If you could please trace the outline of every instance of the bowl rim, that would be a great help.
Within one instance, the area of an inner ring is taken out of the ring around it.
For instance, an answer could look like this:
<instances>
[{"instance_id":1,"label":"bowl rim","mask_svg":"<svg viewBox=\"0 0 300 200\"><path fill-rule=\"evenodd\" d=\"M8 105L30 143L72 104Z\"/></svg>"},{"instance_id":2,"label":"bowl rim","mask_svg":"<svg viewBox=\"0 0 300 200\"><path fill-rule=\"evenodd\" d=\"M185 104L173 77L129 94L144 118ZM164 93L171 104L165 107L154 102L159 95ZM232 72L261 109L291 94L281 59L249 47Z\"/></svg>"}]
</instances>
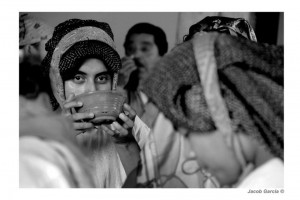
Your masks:
<instances>
[{"instance_id":1,"label":"bowl rim","mask_svg":"<svg viewBox=\"0 0 300 200\"><path fill-rule=\"evenodd\" d=\"M102 94L100 93L104 94L108 94L109 93L118 95L124 97L122 98L126 98L125 94L124 96L122 92L115 90L98 90L96 91L92 91L83 93L76 96L75 95L73 99L75 100L82 97L89 96L93 94L99 94L97 93Z\"/></svg>"}]
</instances>

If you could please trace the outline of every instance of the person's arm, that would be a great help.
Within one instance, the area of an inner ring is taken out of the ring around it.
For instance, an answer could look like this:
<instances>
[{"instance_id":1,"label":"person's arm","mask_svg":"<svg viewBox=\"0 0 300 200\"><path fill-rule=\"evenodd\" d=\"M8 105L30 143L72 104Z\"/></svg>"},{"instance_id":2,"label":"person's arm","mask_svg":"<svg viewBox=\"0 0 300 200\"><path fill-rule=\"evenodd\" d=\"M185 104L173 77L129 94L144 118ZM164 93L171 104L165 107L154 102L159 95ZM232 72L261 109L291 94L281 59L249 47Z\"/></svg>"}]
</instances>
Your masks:
<instances>
[{"instance_id":1,"label":"person's arm","mask_svg":"<svg viewBox=\"0 0 300 200\"><path fill-rule=\"evenodd\" d=\"M149 150L145 145L150 139L150 132L151 130L137 115L134 120L134 125L132 129L132 139L133 141L126 144L120 145L117 144L117 150L120 156L121 161L125 169L127 176L127 178L123 186L123 188L132 188L137 187L137 179L138 173L142 173L140 171L141 162L141 157L140 150L145 151L145 146L147 150Z\"/></svg>"},{"instance_id":2,"label":"person's arm","mask_svg":"<svg viewBox=\"0 0 300 200\"><path fill-rule=\"evenodd\" d=\"M134 139L133 141L125 143L115 143L115 146L116 148L121 161L127 175L127 176L131 173L138 167L138 163L140 162L140 149L136 141Z\"/></svg>"},{"instance_id":3,"label":"person's arm","mask_svg":"<svg viewBox=\"0 0 300 200\"><path fill-rule=\"evenodd\" d=\"M139 145L133 136L133 132L134 122L136 117L136 113L135 112L128 104L124 104L123 109L124 109L124 113L120 113L119 118L117 121L113 122L110 126L108 125L101 125L101 128L107 133L112 136L114 143L120 159L127 175L131 173L134 168L136 168L140 159L140 154L139 156L140 150Z\"/></svg>"}]
</instances>

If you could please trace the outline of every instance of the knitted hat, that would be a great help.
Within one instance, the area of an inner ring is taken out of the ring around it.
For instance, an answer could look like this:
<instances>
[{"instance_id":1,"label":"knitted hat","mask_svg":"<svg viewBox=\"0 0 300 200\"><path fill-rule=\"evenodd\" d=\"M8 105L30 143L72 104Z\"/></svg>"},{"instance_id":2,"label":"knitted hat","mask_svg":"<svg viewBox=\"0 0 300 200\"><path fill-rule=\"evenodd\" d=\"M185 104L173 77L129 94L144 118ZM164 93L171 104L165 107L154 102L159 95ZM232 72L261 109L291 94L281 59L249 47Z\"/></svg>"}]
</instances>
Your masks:
<instances>
[{"instance_id":1,"label":"knitted hat","mask_svg":"<svg viewBox=\"0 0 300 200\"><path fill-rule=\"evenodd\" d=\"M32 44L39 42L44 39L50 39L51 36L53 32L53 28L44 22L28 14L21 14L19 20L19 46L22 46Z\"/></svg>"},{"instance_id":2,"label":"knitted hat","mask_svg":"<svg viewBox=\"0 0 300 200\"><path fill-rule=\"evenodd\" d=\"M198 108L188 109L194 112L187 112L187 108L186 105L191 105L185 103L185 96L189 94L193 85L196 85L200 82L197 70L191 41L189 41L179 45L163 57L152 72L151 76L143 82L141 88L149 98L153 100L161 111L173 122L175 126L181 126L189 128L191 130L209 131L214 129L214 124L208 112L205 101L201 101L201 104ZM201 99L203 100L203 94L201 93ZM194 114L197 110L198 116Z\"/></svg>"},{"instance_id":3,"label":"knitted hat","mask_svg":"<svg viewBox=\"0 0 300 200\"><path fill-rule=\"evenodd\" d=\"M121 67L121 62L119 54L117 53L115 45L113 41L114 37L110 27L107 23L90 20L70 19L56 26L54 30L53 37L47 42L46 47L47 54L42 63L45 68L46 74L50 76L53 92L55 99L51 98L55 109L58 105L56 101L57 100L59 104L65 100L63 84L63 81L70 77L75 72L79 69L81 63L84 59L92 57L102 60L110 72L117 73Z\"/></svg>"},{"instance_id":4,"label":"knitted hat","mask_svg":"<svg viewBox=\"0 0 300 200\"><path fill-rule=\"evenodd\" d=\"M217 129L220 130L220 125L228 124L227 129L222 129L222 132L242 132L253 137L266 146L276 156L283 158L283 47L258 44L254 42L231 36L225 34L210 33L203 35L198 34L193 39L179 45L160 60L146 80L142 84L142 90L173 123L175 127L181 126L200 133L209 133Z\"/></svg>"}]
</instances>

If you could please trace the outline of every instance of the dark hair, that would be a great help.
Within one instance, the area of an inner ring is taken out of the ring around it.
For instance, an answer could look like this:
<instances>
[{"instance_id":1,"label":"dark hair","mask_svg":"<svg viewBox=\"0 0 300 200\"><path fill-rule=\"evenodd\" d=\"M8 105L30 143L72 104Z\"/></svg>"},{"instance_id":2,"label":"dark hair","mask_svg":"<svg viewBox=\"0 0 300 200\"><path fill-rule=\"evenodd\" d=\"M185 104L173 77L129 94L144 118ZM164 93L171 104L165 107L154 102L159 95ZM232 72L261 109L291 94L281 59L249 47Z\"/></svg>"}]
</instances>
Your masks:
<instances>
[{"instance_id":1,"label":"dark hair","mask_svg":"<svg viewBox=\"0 0 300 200\"><path fill-rule=\"evenodd\" d=\"M48 77L44 77L42 71L42 67L39 65L37 65L26 61L19 64L19 95L21 95L29 99L33 99L37 98L40 93L44 92L48 94L52 91L51 90L50 81L46 79Z\"/></svg>"},{"instance_id":2,"label":"dark hair","mask_svg":"<svg viewBox=\"0 0 300 200\"><path fill-rule=\"evenodd\" d=\"M124 46L125 50L127 49L130 37L134 34L143 34L141 33L149 34L154 36L154 41L157 46L159 51L159 55L162 56L167 52L168 48L168 44L165 32L159 27L156 26L149 23L139 23L130 28L126 36Z\"/></svg>"}]
</instances>

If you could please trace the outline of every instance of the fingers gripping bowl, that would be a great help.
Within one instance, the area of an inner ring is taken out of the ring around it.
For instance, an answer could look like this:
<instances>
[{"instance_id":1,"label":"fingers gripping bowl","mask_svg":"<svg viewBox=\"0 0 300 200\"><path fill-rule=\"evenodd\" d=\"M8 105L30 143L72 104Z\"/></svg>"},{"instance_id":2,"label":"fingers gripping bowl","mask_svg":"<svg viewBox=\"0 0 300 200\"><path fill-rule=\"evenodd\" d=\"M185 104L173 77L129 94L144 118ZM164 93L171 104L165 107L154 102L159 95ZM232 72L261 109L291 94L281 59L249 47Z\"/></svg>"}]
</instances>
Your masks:
<instances>
[{"instance_id":1,"label":"fingers gripping bowl","mask_svg":"<svg viewBox=\"0 0 300 200\"><path fill-rule=\"evenodd\" d=\"M75 109L79 113L94 113L95 117L89 121L94 124L111 123L111 122L116 120L121 112L122 111L122 107L124 103L126 98L123 93L120 92L115 90L111 90L113 91L98 91L85 93L74 97L74 100L79 101L83 103L82 107Z\"/></svg>"}]
</instances>

